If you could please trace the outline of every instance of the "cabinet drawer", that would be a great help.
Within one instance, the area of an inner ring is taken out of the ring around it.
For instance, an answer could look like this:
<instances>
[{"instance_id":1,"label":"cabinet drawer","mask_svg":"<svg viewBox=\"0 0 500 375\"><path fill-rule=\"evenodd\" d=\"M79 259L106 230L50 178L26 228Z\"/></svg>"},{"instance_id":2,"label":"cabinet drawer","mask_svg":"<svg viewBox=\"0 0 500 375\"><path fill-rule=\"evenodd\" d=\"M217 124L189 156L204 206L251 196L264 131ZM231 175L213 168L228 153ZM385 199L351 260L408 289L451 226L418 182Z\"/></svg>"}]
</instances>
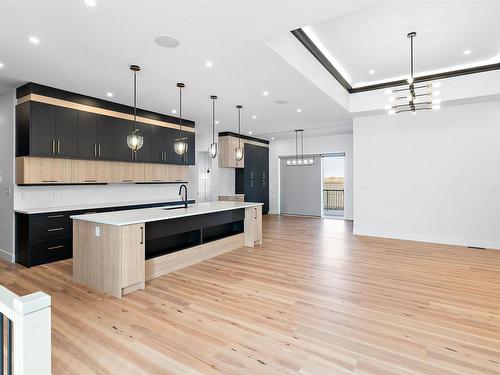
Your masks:
<instances>
[{"instance_id":1,"label":"cabinet drawer","mask_svg":"<svg viewBox=\"0 0 500 375\"><path fill-rule=\"evenodd\" d=\"M72 257L72 237L65 237L67 238L53 239L48 240L32 242L31 245L31 266L44 263L60 260L67 259Z\"/></svg>"},{"instance_id":2,"label":"cabinet drawer","mask_svg":"<svg viewBox=\"0 0 500 375\"><path fill-rule=\"evenodd\" d=\"M72 222L69 212L61 212L57 213L51 213L36 215L32 215L30 218L30 223L31 241L47 240L54 238L59 238L71 236L72 230Z\"/></svg>"}]
</instances>

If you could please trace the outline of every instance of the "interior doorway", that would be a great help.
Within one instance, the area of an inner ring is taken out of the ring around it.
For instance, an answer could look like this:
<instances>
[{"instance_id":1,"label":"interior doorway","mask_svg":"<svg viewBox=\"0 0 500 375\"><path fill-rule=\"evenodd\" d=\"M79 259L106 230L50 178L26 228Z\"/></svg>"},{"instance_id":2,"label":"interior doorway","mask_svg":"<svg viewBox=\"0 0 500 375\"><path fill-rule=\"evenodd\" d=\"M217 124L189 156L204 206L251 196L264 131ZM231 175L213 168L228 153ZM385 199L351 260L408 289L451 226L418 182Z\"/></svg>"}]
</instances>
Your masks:
<instances>
[{"instance_id":1,"label":"interior doorway","mask_svg":"<svg viewBox=\"0 0 500 375\"><path fill-rule=\"evenodd\" d=\"M336 153L332 154L322 155L322 216L328 218L344 218L345 202L345 164L346 160L345 153Z\"/></svg>"}]
</instances>

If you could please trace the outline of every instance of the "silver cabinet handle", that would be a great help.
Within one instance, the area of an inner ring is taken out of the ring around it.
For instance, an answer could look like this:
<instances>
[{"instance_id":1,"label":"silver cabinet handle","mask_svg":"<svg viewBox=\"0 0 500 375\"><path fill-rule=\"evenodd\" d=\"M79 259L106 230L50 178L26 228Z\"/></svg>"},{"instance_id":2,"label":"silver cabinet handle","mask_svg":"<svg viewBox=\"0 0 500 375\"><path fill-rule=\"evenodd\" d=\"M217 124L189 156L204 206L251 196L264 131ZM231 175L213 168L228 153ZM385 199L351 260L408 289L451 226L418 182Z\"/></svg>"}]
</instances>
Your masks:
<instances>
[{"instance_id":1,"label":"silver cabinet handle","mask_svg":"<svg viewBox=\"0 0 500 375\"><path fill-rule=\"evenodd\" d=\"M84 182L97 182L97 180L95 179L88 179L84 180Z\"/></svg>"},{"instance_id":2,"label":"silver cabinet handle","mask_svg":"<svg viewBox=\"0 0 500 375\"><path fill-rule=\"evenodd\" d=\"M255 212L255 217L253 218L257 219L257 208L256 207L254 208Z\"/></svg>"},{"instance_id":3,"label":"silver cabinet handle","mask_svg":"<svg viewBox=\"0 0 500 375\"><path fill-rule=\"evenodd\" d=\"M94 144L94 157L97 157L97 144Z\"/></svg>"},{"instance_id":4,"label":"silver cabinet handle","mask_svg":"<svg viewBox=\"0 0 500 375\"><path fill-rule=\"evenodd\" d=\"M57 140L57 154L60 154L60 140Z\"/></svg>"},{"instance_id":5,"label":"silver cabinet handle","mask_svg":"<svg viewBox=\"0 0 500 375\"><path fill-rule=\"evenodd\" d=\"M140 244L142 245L144 242L144 230L142 226L140 228Z\"/></svg>"},{"instance_id":6,"label":"silver cabinet handle","mask_svg":"<svg viewBox=\"0 0 500 375\"><path fill-rule=\"evenodd\" d=\"M52 154L55 154L56 152L55 140L53 138L52 143Z\"/></svg>"},{"instance_id":7,"label":"silver cabinet handle","mask_svg":"<svg viewBox=\"0 0 500 375\"><path fill-rule=\"evenodd\" d=\"M130 179L123 179L122 182L131 182L134 180Z\"/></svg>"},{"instance_id":8,"label":"silver cabinet handle","mask_svg":"<svg viewBox=\"0 0 500 375\"><path fill-rule=\"evenodd\" d=\"M46 248L49 250L59 249L64 247L64 245L57 245L59 246L54 246Z\"/></svg>"},{"instance_id":9,"label":"silver cabinet handle","mask_svg":"<svg viewBox=\"0 0 500 375\"><path fill-rule=\"evenodd\" d=\"M52 232L64 230L64 228L60 227L58 228L52 228L47 230L47 232Z\"/></svg>"},{"instance_id":10,"label":"silver cabinet handle","mask_svg":"<svg viewBox=\"0 0 500 375\"><path fill-rule=\"evenodd\" d=\"M42 183L56 183L59 181L55 180L42 180Z\"/></svg>"},{"instance_id":11,"label":"silver cabinet handle","mask_svg":"<svg viewBox=\"0 0 500 375\"><path fill-rule=\"evenodd\" d=\"M101 144L99 144L98 147L98 157L101 157Z\"/></svg>"},{"instance_id":12,"label":"silver cabinet handle","mask_svg":"<svg viewBox=\"0 0 500 375\"><path fill-rule=\"evenodd\" d=\"M62 214L58 214L56 215L50 215L46 217L48 218L60 218L65 216Z\"/></svg>"}]
</instances>

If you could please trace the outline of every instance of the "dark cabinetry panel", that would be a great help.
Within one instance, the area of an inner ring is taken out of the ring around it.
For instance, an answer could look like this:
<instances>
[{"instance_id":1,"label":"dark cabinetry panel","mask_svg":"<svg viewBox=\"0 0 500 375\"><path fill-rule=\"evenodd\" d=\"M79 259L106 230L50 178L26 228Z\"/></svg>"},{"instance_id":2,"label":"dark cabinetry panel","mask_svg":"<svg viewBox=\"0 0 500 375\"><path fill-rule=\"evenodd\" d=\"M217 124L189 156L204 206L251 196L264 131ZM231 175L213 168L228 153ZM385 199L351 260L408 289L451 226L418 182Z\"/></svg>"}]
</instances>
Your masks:
<instances>
[{"instance_id":1,"label":"dark cabinetry panel","mask_svg":"<svg viewBox=\"0 0 500 375\"><path fill-rule=\"evenodd\" d=\"M243 169L236 169L235 174L235 179L236 193L245 194L245 201L252 202L258 202L263 203L263 213L267 213L269 210L269 181L268 177L269 171L269 148L246 143L244 148L245 152L245 165Z\"/></svg>"},{"instance_id":2,"label":"dark cabinetry panel","mask_svg":"<svg viewBox=\"0 0 500 375\"><path fill-rule=\"evenodd\" d=\"M82 159L99 159L106 160L147 162L195 165L195 137L194 132L180 131L176 129L137 122L136 126L133 121L52 105L34 101L28 101L16 106L16 156L35 156L60 157ZM127 136L137 128L144 141L142 148L136 152L132 152L127 145ZM173 146L177 137L186 137L189 145L187 154L182 157L175 154Z\"/></svg>"}]
</instances>

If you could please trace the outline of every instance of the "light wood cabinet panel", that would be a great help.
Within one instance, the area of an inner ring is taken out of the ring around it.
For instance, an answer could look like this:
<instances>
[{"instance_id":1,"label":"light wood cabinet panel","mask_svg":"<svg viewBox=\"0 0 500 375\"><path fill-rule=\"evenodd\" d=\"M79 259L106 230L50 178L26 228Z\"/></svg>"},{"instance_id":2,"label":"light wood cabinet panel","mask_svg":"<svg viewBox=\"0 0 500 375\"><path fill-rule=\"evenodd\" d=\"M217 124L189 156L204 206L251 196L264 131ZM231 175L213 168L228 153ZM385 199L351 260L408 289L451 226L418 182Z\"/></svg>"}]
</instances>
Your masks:
<instances>
[{"instance_id":1,"label":"light wood cabinet panel","mask_svg":"<svg viewBox=\"0 0 500 375\"><path fill-rule=\"evenodd\" d=\"M72 160L72 183L106 183L110 181L111 169L111 163L103 161L81 160Z\"/></svg>"},{"instance_id":2,"label":"light wood cabinet panel","mask_svg":"<svg viewBox=\"0 0 500 375\"><path fill-rule=\"evenodd\" d=\"M115 162L114 162L111 162L111 177L110 182L116 183L145 182L145 165L142 163Z\"/></svg>"},{"instance_id":3,"label":"light wood cabinet panel","mask_svg":"<svg viewBox=\"0 0 500 375\"><path fill-rule=\"evenodd\" d=\"M131 292L130 287L137 286L137 289L144 289L145 273L145 227L144 223L139 223L141 224L129 225L121 227L122 275L121 284L122 288L128 288L128 292Z\"/></svg>"},{"instance_id":4,"label":"light wood cabinet panel","mask_svg":"<svg viewBox=\"0 0 500 375\"><path fill-rule=\"evenodd\" d=\"M35 157L18 157L16 160L16 184L55 184L70 183L72 174L72 160L68 159L45 158Z\"/></svg>"},{"instance_id":5,"label":"light wood cabinet panel","mask_svg":"<svg viewBox=\"0 0 500 375\"><path fill-rule=\"evenodd\" d=\"M169 171L170 165L162 164L151 164L145 164L145 181L158 182L169 182Z\"/></svg>"},{"instance_id":6,"label":"light wood cabinet panel","mask_svg":"<svg viewBox=\"0 0 500 375\"><path fill-rule=\"evenodd\" d=\"M244 202L244 199L245 195L243 194L236 194L232 195L219 195L218 198L219 201L229 201L240 202Z\"/></svg>"},{"instance_id":7,"label":"light wood cabinet panel","mask_svg":"<svg viewBox=\"0 0 500 375\"><path fill-rule=\"evenodd\" d=\"M256 245L262 244L262 205L253 207L249 207L245 209L244 229L245 239L245 246L253 247Z\"/></svg>"},{"instance_id":8,"label":"light wood cabinet panel","mask_svg":"<svg viewBox=\"0 0 500 375\"><path fill-rule=\"evenodd\" d=\"M168 165L168 181L171 182L188 182L189 172L188 166L176 165Z\"/></svg>"},{"instance_id":9,"label":"light wood cabinet panel","mask_svg":"<svg viewBox=\"0 0 500 375\"><path fill-rule=\"evenodd\" d=\"M238 162L235 157L235 149L239 146L238 138L231 136L223 136L218 138L218 146L219 150L218 159L219 167L238 168L244 168L244 158ZM240 143L242 148L244 149L245 140L241 140Z\"/></svg>"}]
</instances>

